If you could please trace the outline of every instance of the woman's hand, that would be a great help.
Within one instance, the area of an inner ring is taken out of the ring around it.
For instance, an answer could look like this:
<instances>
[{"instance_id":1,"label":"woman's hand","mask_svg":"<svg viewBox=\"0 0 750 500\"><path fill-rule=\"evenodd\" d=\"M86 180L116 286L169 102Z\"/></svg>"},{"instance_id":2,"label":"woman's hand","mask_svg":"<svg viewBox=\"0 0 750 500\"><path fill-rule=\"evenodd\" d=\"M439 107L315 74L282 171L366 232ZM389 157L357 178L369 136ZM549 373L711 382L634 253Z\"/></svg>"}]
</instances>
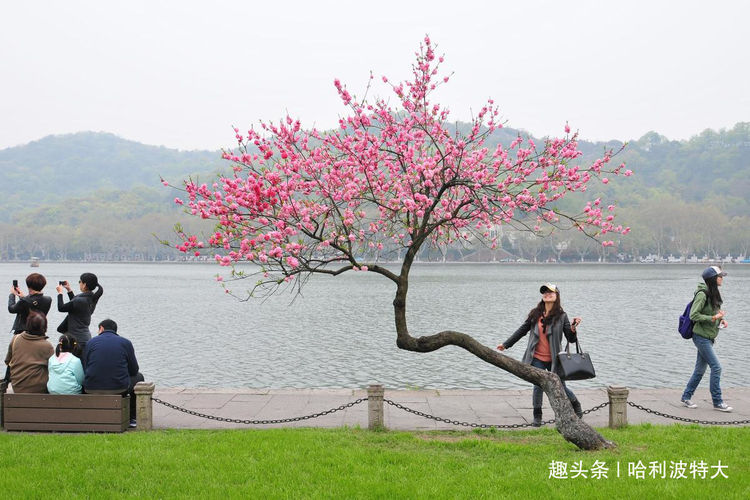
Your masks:
<instances>
[{"instance_id":1,"label":"woman's hand","mask_svg":"<svg viewBox=\"0 0 750 500\"><path fill-rule=\"evenodd\" d=\"M505 350L505 346L502 344L501 344L497 346L497 350L502 351L504 351Z\"/></svg>"},{"instance_id":2,"label":"woman's hand","mask_svg":"<svg viewBox=\"0 0 750 500\"><path fill-rule=\"evenodd\" d=\"M574 317L571 326L572 331L574 331L575 332L578 325L582 322L582 318L580 317Z\"/></svg>"},{"instance_id":3,"label":"woman's hand","mask_svg":"<svg viewBox=\"0 0 750 500\"><path fill-rule=\"evenodd\" d=\"M23 295L22 291L18 288L12 286L11 289L11 294L15 295L18 297L23 297Z\"/></svg>"},{"instance_id":4,"label":"woman's hand","mask_svg":"<svg viewBox=\"0 0 750 500\"><path fill-rule=\"evenodd\" d=\"M67 280L65 282L64 280L64 285L65 289L69 292L73 291L72 290L71 286Z\"/></svg>"},{"instance_id":5,"label":"woman's hand","mask_svg":"<svg viewBox=\"0 0 750 500\"><path fill-rule=\"evenodd\" d=\"M56 287L56 290L58 294L62 294L64 289L63 286L58 284Z\"/></svg>"}]
</instances>

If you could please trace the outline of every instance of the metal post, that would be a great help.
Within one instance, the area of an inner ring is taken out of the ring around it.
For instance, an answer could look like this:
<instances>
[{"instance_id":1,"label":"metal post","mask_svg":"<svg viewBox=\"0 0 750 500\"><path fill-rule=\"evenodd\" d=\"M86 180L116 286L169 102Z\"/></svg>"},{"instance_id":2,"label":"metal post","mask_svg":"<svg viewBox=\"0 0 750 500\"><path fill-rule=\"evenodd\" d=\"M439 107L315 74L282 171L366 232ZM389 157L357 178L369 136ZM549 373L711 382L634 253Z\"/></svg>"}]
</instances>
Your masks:
<instances>
[{"instance_id":1,"label":"metal post","mask_svg":"<svg viewBox=\"0 0 750 500\"><path fill-rule=\"evenodd\" d=\"M134 387L136 410L137 430L142 431L152 430L153 426L152 396L154 391L155 385L151 382L138 382Z\"/></svg>"},{"instance_id":2,"label":"metal post","mask_svg":"<svg viewBox=\"0 0 750 500\"><path fill-rule=\"evenodd\" d=\"M383 407L384 387L381 385L371 385L367 387L368 403L368 428L372 430L384 429L384 411Z\"/></svg>"},{"instance_id":3,"label":"metal post","mask_svg":"<svg viewBox=\"0 0 750 500\"><path fill-rule=\"evenodd\" d=\"M628 425L627 414L627 399L629 392L628 388L617 386L609 386L607 390L609 399L609 428L620 428Z\"/></svg>"}]
</instances>

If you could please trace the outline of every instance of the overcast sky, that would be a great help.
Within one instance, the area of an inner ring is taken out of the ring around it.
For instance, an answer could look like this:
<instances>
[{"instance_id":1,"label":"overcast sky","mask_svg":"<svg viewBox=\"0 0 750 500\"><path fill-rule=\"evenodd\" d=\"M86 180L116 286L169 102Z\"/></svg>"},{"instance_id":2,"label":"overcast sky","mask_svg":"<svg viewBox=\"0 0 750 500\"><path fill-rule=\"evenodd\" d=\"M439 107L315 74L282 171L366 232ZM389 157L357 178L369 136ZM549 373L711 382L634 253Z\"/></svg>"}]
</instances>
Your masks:
<instances>
[{"instance_id":1,"label":"overcast sky","mask_svg":"<svg viewBox=\"0 0 750 500\"><path fill-rule=\"evenodd\" d=\"M541 135L561 134L567 120L586 140L634 139L653 129L671 139L686 139L708 128L729 128L739 121L750 121L749 2L744 0L620 1L408 1L192 1L19 1L1 0L0 5L0 149L25 143L49 135L89 130L111 132L128 139L182 149L216 149L234 145L233 124L244 130L261 120L276 120L288 114L301 119L304 126L333 127L344 112L332 83L339 77L353 94L362 94L371 69L376 77L375 94L386 96L389 89L379 81L384 74L392 81L409 78L414 53L427 32L446 58L444 69L455 72L450 83L439 90L438 100L452 109L452 118L465 120L491 96L499 105L507 125Z\"/></svg>"}]
</instances>

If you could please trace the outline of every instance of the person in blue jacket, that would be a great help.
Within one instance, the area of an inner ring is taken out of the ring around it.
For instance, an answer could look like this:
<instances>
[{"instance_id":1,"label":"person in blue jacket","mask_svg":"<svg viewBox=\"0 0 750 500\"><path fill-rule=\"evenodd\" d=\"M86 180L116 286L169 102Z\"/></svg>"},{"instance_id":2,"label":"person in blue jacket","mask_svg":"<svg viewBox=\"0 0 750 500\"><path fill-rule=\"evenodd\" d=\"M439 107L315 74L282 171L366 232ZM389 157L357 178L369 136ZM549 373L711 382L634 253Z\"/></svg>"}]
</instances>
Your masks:
<instances>
[{"instance_id":1,"label":"person in blue jacket","mask_svg":"<svg viewBox=\"0 0 750 500\"><path fill-rule=\"evenodd\" d=\"M130 395L130 427L136 427L136 413L134 387L137 382L144 381L144 377L139 371L139 367L132 343L127 339L117 334L117 323L109 318L99 322L98 335L87 342L83 355L84 377L83 387L85 393L96 394L121 394L125 396Z\"/></svg>"}]
</instances>

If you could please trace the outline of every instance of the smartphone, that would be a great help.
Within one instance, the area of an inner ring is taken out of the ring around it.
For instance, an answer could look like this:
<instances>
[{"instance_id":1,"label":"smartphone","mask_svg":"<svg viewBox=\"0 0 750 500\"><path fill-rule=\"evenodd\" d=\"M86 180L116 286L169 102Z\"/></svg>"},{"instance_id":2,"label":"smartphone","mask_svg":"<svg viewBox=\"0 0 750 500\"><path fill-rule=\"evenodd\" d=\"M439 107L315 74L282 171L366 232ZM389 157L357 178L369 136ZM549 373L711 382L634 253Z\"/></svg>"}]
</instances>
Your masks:
<instances>
[{"instance_id":1,"label":"smartphone","mask_svg":"<svg viewBox=\"0 0 750 500\"><path fill-rule=\"evenodd\" d=\"M16 279L15 278L12 282L14 290L15 289L19 288L18 287L18 280Z\"/></svg>"}]
</instances>

